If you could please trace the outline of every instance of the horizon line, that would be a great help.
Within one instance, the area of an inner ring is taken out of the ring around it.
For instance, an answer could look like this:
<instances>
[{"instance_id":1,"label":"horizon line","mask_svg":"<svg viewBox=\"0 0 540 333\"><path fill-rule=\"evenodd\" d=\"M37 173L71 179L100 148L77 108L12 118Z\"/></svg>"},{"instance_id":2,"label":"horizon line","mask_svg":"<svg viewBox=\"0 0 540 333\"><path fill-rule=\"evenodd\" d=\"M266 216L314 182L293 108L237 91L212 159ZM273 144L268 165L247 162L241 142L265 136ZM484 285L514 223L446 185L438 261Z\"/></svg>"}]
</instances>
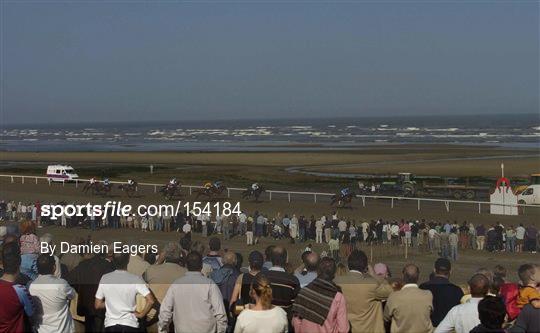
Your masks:
<instances>
[{"instance_id":1,"label":"horizon line","mask_svg":"<svg viewBox=\"0 0 540 333\"><path fill-rule=\"evenodd\" d=\"M396 114L378 115L343 116L327 117L323 116L317 117L300 117L260 118L227 118L199 119L169 119L157 120L145 119L124 121L120 120L102 121L89 121L85 120L77 122L73 121L61 122L7 122L3 121L0 128L21 126L36 125L42 126L45 125L57 125L112 124L129 124L152 123L181 122L212 122L221 121L225 122L246 121L293 121L328 120L367 119L371 118L374 119L379 118L383 119L388 118L402 118L425 117L435 118L450 117L464 117L495 116L531 116L536 115L540 122L540 113L529 112L515 113L485 113L463 114L459 113L455 114L432 114L400 115Z\"/></svg>"}]
</instances>

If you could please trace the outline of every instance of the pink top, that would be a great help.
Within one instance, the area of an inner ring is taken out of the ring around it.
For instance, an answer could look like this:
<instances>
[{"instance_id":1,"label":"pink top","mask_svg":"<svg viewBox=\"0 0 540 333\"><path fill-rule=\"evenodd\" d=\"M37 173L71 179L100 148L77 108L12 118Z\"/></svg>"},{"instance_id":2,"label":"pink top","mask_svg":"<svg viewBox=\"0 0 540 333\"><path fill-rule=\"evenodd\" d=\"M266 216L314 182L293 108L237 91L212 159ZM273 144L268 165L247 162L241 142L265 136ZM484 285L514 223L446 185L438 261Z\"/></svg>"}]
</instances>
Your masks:
<instances>
[{"instance_id":1,"label":"pink top","mask_svg":"<svg viewBox=\"0 0 540 333\"><path fill-rule=\"evenodd\" d=\"M20 236L20 246L21 254L35 254L39 253L40 249L40 245L38 237L34 234L26 234Z\"/></svg>"},{"instance_id":2,"label":"pink top","mask_svg":"<svg viewBox=\"0 0 540 333\"><path fill-rule=\"evenodd\" d=\"M401 226L400 231L407 232L411 231L410 226L408 223L405 223Z\"/></svg>"},{"instance_id":3,"label":"pink top","mask_svg":"<svg viewBox=\"0 0 540 333\"><path fill-rule=\"evenodd\" d=\"M326 319L322 326L307 320L294 316L292 322L295 333L345 333L349 332L349 323L347 317L347 311L345 299L342 293L337 292L331 305L330 310Z\"/></svg>"}]
</instances>

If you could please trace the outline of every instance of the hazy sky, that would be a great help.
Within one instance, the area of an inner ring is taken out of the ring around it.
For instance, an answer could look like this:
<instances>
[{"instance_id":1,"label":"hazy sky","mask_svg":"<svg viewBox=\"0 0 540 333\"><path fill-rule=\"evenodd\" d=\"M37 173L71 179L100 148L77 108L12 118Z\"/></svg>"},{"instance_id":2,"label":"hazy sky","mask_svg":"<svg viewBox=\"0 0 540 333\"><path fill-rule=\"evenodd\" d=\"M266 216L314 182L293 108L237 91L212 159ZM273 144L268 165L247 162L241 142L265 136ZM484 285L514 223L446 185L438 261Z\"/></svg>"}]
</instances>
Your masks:
<instances>
[{"instance_id":1,"label":"hazy sky","mask_svg":"<svg viewBox=\"0 0 540 333\"><path fill-rule=\"evenodd\" d=\"M337 3L273 1L203 2L164 2L94 1L78 2L46 1L3 1L1 5L2 99L1 120L5 123L127 120L208 119L397 115L471 113L539 112L539 5L537 1L350 1Z\"/></svg>"}]
</instances>

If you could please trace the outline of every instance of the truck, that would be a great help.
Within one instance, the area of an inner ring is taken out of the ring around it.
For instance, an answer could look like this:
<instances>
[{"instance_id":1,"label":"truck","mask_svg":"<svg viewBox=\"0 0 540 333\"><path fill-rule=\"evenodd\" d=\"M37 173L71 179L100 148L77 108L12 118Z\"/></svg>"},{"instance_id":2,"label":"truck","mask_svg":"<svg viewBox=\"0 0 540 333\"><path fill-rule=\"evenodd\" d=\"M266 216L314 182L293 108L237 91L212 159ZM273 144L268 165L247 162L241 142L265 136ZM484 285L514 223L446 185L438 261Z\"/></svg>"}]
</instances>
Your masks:
<instances>
[{"instance_id":1,"label":"truck","mask_svg":"<svg viewBox=\"0 0 540 333\"><path fill-rule=\"evenodd\" d=\"M490 186L484 186L481 184L471 185L468 179L462 180L454 178L446 178L442 181L428 183L425 179L420 182L416 180L413 174L406 172L398 173L395 181L383 181L378 187L378 192L382 194L403 196L410 197L450 197L458 200L463 199L472 200L481 197L489 196Z\"/></svg>"},{"instance_id":2,"label":"truck","mask_svg":"<svg viewBox=\"0 0 540 333\"><path fill-rule=\"evenodd\" d=\"M49 181L60 182L65 182L74 181L78 179L78 175L72 166L56 164L57 165L48 165L46 175Z\"/></svg>"}]
</instances>

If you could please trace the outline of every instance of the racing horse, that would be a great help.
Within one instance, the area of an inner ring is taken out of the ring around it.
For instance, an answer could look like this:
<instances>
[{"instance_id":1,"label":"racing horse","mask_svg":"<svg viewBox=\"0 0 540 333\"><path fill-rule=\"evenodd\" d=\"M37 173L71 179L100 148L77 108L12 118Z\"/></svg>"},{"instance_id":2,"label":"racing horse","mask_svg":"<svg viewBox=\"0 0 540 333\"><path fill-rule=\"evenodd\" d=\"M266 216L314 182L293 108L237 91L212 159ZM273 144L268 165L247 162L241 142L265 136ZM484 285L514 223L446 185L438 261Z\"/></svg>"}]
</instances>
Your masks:
<instances>
[{"instance_id":1,"label":"racing horse","mask_svg":"<svg viewBox=\"0 0 540 333\"><path fill-rule=\"evenodd\" d=\"M221 184L217 185L213 184L210 186L206 186L202 188L193 190L196 194L196 199L198 199L202 196L206 197L209 200L215 197L221 195L225 190L226 192L227 188L225 185Z\"/></svg>"},{"instance_id":2,"label":"racing horse","mask_svg":"<svg viewBox=\"0 0 540 333\"><path fill-rule=\"evenodd\" d=\"M341 193L335 194L331 197L331 201L330 205L332 206L336 205L339 207L343 207L347 204L350 204L355 196L357 195L353 192L350 192L344 195Z\"/></svg>"},{"instance_id":3,"label":"racing horse","mask_svg":"<svg viewBox=\"0 0 540 333\"><path fill-rule=\"evenodd\" d=\"M97 182L92 184L87 182L83 188L83 192L86 193L90 190L92 195L103 195L105 196L109 194L112 189L112 184L108 184L106 185L101 182Z\"/></svg>"},{"instance_id":4,"label":"racing horse","mask_svg":"<svg viewBox=\"0 0 540 333\"><path fill-rule=\"evenodd\" d=\"M138 183L135 181L134 180L132 184L127 183L118 185L118 188L122 191L126 193L128 197L132 197L137 191L137 189Z\"/></svg>"},{"instance_id":5,"label":"racing horse","mask_svg":"<svg viewBox=\"0 0 540 333\"><path fill-rule=\"evenodd\" d=\"M248 199L252 197L254 197L256 203L257 202L259 201L259 197L265 192L265 190L263 186L259 186L256 190L254 190L250 187L243 191L241 197L242 195L242 199Z\"/></svg>"},{"instance_id":6,"label":"racing horse","mask_svg":"<svg viewBox=\"0 0 540 333\"><path fill-rule=\"evenodd\" d=\"M159 191L167 200L171 200L176 194L180 194L181 192L181 185L182 184L179 183L175 184L167 184L163 186L162 187Z\"/></svg>"}]
</instances>

